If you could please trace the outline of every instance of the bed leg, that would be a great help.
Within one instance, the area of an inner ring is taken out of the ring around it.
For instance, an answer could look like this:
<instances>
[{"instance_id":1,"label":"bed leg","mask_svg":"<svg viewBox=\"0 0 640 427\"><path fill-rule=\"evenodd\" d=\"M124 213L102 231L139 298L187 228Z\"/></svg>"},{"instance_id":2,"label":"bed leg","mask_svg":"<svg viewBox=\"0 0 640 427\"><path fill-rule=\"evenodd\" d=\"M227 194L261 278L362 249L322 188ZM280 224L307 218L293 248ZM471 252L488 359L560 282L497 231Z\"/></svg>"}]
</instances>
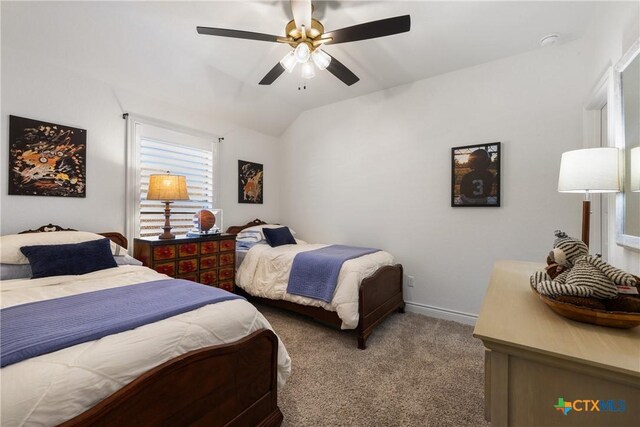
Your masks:
<instances>
[{"instance_id":1,"label":"bed leg","mask_svg":"<svg viewBox=\"0 0 640 427\"><path fill-rule=\"evenodd\" d=\"M360 335L358 335L358 349L363 350L367 349L366 348L366 339L364 336Z\"/></svg>"},{"instance_id":2,"label":"bed leg","mask_svg":"<svg viewBox=\"0 0 640 427\"><path fill-rule=\"evenodd\" d=\"M405 313L405 305L404 303L399 307L398 307L397 311L400 313Z\"/></svg>"}]
</instances>

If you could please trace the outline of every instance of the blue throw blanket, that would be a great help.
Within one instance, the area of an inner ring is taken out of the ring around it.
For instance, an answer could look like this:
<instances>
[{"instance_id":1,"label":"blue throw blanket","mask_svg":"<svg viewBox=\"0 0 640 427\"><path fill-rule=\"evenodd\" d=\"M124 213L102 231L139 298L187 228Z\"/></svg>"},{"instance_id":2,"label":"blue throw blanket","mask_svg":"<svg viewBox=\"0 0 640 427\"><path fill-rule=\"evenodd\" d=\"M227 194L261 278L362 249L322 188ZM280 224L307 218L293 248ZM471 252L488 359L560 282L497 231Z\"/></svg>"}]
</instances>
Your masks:
<instances>
[{"instance_id":1,"label":"blue throw blanket","mask_svg":"<svg viewBox=\"0 0 640 427\"><path fill-rule=\"evenodd\" d=\"M242 298L224 290L207 286L184 280L168 279L91 292L10 307L0 310L0 333L2 339L0 345L0 366L5 366L30 358L82 343L99 339L105 336L129 330L214 303Z\"/></svg>"},{"instance_id":2,"label":"blue throw blanket","mask_svg":"<svg viewBox=\"0 0 640 427\"><path fill-rule=\"evenodd\" d=\"M287 292L291 294L313 298L329 303L332 299L337 283L339 273L343 263L348 260L379 251L379 249L355 247L340 245L333 245L315 250L298 253L294 258L288 282Z\"/></svg>"}]
</instances>

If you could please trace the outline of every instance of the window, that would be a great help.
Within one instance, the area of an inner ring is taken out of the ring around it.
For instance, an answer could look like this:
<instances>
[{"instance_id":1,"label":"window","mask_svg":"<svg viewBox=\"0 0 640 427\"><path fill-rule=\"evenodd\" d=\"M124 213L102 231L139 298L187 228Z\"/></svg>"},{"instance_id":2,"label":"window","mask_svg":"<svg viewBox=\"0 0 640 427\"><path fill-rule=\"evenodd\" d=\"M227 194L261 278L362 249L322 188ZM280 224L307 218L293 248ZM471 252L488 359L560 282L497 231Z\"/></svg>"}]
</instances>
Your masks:
<instances>
[{"instance_id":1,"label":"window","mask_svg":"<svg viewBox=\"0 0 640 427\"><path fill-rule=\"evenodd\" d=\"M186 176L189 201L176 201L171 204L171 232L177 236L185 234L194 227L193 218L195 213L202 209L213 210L217 217L216 226L222 226L216 206L218 158L215 137L202 137L181 131L165 128L136 121L129 126L133 133L129 140L134 142L129 148L129 159L133 167L129 169L129 197L133 199L128 214L128 232L135 237L151 237L161 234L164 223L164 202L146 200L150 174L168 173Z\"/></svg>"}]
</instances>

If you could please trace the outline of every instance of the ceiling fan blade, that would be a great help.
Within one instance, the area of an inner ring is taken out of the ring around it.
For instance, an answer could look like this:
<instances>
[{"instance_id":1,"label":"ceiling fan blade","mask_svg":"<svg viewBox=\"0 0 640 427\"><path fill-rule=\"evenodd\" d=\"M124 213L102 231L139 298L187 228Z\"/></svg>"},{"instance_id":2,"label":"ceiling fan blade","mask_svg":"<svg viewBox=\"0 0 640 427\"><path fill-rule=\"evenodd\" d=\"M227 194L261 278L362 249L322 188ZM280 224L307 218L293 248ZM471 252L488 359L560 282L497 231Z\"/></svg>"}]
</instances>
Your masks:
<instances>
[{"instance_id":1,"label":"ceiling fan blade","mask_svg":"<svg viewBox=\"0 0 640 427\"><path fill-rule=\"evenodd\" d=\"M278 62L263 78L259 83L261 85L269 85L273 83L285 70L285 68Z\"/></svg>"},{"instance_id":2,"label":"ceiling fan blade","mask_svg":"<svg viewBox=\"0 0 640 427\"><path fill-rule=\"evenodd\" d=\"M261 33L250 32L238 30L217 28L206 27L202 27L198 26L196 31L200 34L219 36L235 38L255 40L263 41L278 42L278 36Z\"/></svg>"},{"instance_id":3,"label":"ceiling fan blade","mask_svg":"<svg viewBox=\"0 0 640 427\"><path fill-rule=\"evenodd\" d=\"M350 86L359 81L358 77L344 65L332 56L328 55L331 56L331 61L329 65L326 69L327 70L347 85Z\"/></svg>"},{"instance_id":4,"label":"ceiling fan blade","mask_svg":"<svg viewBox=\"0 0 640 427\"><path fill-rule=\"evenodd\" d=\"M350 42L375 38L406 32L410 30L411 24L410 15L405 15L366 23L353 26L329 32L323 33L322 38L327 38L331 36L332 40L324 44L334 44Z\"/></svg>"},{"instance_id":5,"label":"ceiling fan blade","mask_svg":"<svg viewBox=\"0 0 640 427\"><path fill-rule=\"evenodd\" d=\"M311 29L311 21L312 9L311 0L290 0L291 8L296 26L299 30L303 24L306 29Z\"/></svg>"}]
</instances>

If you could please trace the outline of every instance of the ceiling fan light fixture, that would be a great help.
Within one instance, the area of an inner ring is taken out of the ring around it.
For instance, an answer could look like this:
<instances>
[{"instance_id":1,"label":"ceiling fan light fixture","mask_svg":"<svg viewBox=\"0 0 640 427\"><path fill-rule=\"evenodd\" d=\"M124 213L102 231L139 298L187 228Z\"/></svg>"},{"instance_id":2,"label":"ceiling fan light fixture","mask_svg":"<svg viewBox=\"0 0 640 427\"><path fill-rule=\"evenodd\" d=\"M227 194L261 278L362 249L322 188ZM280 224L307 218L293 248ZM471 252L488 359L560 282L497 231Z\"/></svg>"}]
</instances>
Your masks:
<instances>
[{"instance_id":1,"label":"ceiling fan light fixture","mask_svg":"<svg viewBox=\"0 0 640 427\"><path fill-rule=\"evenodd\" d=\"M284 68L290 73L293 71L298 61L297 60L293 52L294 51L290 51L280 62L283 68Z\"/></svg>"},{"instance_id":2,"label":"ceiling fan light fixture","mask_svg":"<svg viewBox=\"0 0 640 427\"><path fill-rule=\"evenodd\" d=\"M303 63L301 67L301 77L305 79L310 79L314 77L315 77L315 69L314 65L312 61L308 61L304 63Z\"/></svg>"},{"instance_id":3,"label":"ceiling fan light fixture","mask_svg":"<svg viewBox=\"0 0 640 427\"><path fill-rule=\"evenodd\" d=\"M296 60L300 63L306 63L309 59L311 53L309 45L306 43L301 43L296 46L294 53Z\"/></svg>"},{"instance_id":4,"label":"ceiling fan light fixture","mask_svg":"<svg viewBox=\"0 0 640 427\"><path fill-rule=\"evenodd\" d=\"M316 49L311 56L314 63L318 68L318 69L322 70L326 69L329 65L331 61L331 56L327 54L327 53L320 49Z\"/></svg>"}]
</instances>

